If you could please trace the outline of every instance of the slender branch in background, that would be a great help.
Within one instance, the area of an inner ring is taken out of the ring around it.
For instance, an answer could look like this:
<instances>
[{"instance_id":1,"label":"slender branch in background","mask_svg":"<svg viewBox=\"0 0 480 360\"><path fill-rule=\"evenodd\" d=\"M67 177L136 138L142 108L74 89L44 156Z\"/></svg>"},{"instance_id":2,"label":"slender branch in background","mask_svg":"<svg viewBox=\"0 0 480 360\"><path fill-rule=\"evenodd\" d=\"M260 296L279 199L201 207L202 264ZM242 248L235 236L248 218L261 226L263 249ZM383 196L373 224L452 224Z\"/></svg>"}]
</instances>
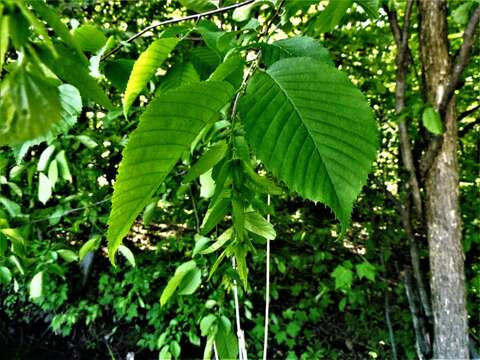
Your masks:
<instances>
[{"instance_id":1,"label":"slender branch in background","mask_svg":"<svg viewBox=\"0 0 480 360\"><path fill-rule=\"evenodd\" d=\"M473 46L476 28L480 20L480 6L479 4L472 14L468 22L464 32L462 44L453 68L453 72L447 87L438 105L438 110L443 120L447 107L455 92L460 86L463 72L469 60L471 49ZM443 136L435 136L432 139L420 162L420 166L419 167L422 178L426 176L443 143Z\"/></svg>"},{"instance_id":2,"label":"slender branch in background","mask_svg":"<svg viewBox=\"0 0 480 360\"><path fill-rule=\"evenodd\" d=\"M400 141L400 149L403 166L408 174L407 189L407 198L401 204L399 208L403 227L409 244L410 258L417 287L423 311L428 319L431 319L432 313L427 289L421 269L420 262L419 248L412 223L410 193L412 197L413 204L419 219L423 221L423 208L419 182L417 178L416 169L413 157L410 138L405 120L398 122L398 126ZM409 63L409 45L408 47L410 21L413 5L413 0L409 0L406 5L404 21L401 34L399 34L400 29L396 14L385 6L393 35L398 45L396 59L397 68L396 79L396 111L398 115L403 112L405 108L406 86ZM426 343L427 341L423 332L417 332L417 337L422 338L416 342ZM419 320L423 322L423 319L414 319L414 328ZM424 348L420 347L424 355L425 355Z\"/></svg>"},{"instance_id":3,"label":"slender branch in background","mask_svg":"<svg viewBox=\"0 0 480 360\"><path fill-rule=\"evenodd\" d=\"M466 117L472 114L478 110L480 109L480 105L477 105L472 108L468 109L465 111L461 113L457 116L457 121L460 121ZM479 102L480 100L480 99L478 100Z\"/></svg>"},{"instance_id":4,"label":"slender branch in background","mask_svg":"<svg viewBox=\"0 0 480 360\"><path fill-rule=\"evenodd\" d=\"M392 348L392 358L393 360L397 360L398 358L395 337L394 332L392 324L390 317L390 311L388 291L386 290L384 293L385 318L389 334L390 343ZM384 270L385 273L386 271L386 266L383 254L383 248L381 251L380 257L382 266ZM386 278L386 273L385 276Z\"/></svg>"},{"instance_id":5,"label":"slender branch in background","mask_svg":"<svg viewBox=\"0 0 480 360\"><path fill-rule=\"evenodd\" d=\"M465 135L477 125L479 125L480 123L480 118L477 118L476 120L472 122L467 124L459 130L459 137L461 137Z\"/></svg>"},{"instance_id":6,"label":"slender branch in background","mask_svg":"<svg viewBox=\"0 0 480 360\"><path fill-rule=\"evenodd\" d=\"M242 2L219 8L202 13L190 15L182 18L174 19L167 20L159 23L150 25L139 32L135 34L125 41L113 49L102 56L101 61L103 61L107 58L119 51L123 46L133 41L149 31L161 26L170 25L185 21L192 20L198 20L202 18L221 13L225 12L248 5L254 2L256 0L247 0Z\"/></svg>"},{"instance_id":7,"label":"slender branch in background","mask_svg":"<svg viewBox=\"0 0 480 360\"><path fill-rule=\"evenodd\" d=\"M86 206L72 209L68 210L61 214L57 215L53 215L43 218L31 220L30 219L29 224L41 222L53 219L60 218L67 215L84 210L95 207L97 206L111 201L111 196L109 196L109 197L105 199L91 204Z\"/></svg>"},{"instance_id":8,"label":"slender branch in background","mask_svg":"<svg viewBox=\"0 0 480 360\"><path fill-rule=\"evenodd\" d=\"M438 106L439 113L443 115L445 112L448 104L453 96L456 89L460 86L462 75L468 63L470 56L470 52L474 42L476 28L480 20L480 3L472 14L468 22L463 35L463 42L461 46L453 68L453 70L450 81Z\"/></svg>"},{"instance_id":9,"label":"slender branch in background","mask_svg":"<svg viewBox=\"0 0 480 360\"><path fill-rule=\"evenodd\" d=\"M270 241L271 240L267 239L266 250L266 279L265 302L265 310L264 333L264 339L263 356L263 360L267 360L268 346L269 317L270 297ZM271 202L271 197L268 193L267 200L267 204L270 208ZM270 222L270 214L267 214L267 221Z\"/></svg>"},{"instance_id":10,"label":"slender branch in background","mask_svg":"<svg viewBox=\"0 0 480 360\"><path fill-rule=\"evenodd\" d=\"M427 334L424 333L425 329L424 330L423 322L420 316L415 302L410 272L407 268L404 273L404 283L405 287L410 310L412 318L413 325L415 332L416 343L417 351L417 355L419 360L423 360L428 358L424 355L429 353L429 346L425 342Z\"/></svg>"}]
</instances>

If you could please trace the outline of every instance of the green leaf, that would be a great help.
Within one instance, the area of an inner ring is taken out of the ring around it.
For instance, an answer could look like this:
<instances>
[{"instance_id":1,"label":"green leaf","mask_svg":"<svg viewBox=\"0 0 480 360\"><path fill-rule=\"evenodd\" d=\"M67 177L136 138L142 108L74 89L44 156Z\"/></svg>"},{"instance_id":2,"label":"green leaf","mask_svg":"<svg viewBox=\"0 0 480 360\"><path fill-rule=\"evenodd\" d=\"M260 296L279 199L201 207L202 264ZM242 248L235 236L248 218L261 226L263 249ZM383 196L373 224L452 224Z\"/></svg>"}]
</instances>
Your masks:
<instances>
[{"instance_id":1,"label":"green leaf","mask_svg":"<svg viewBox=\"0 0 480 360\"><path fill-rule=\"evenodd\" d=\"M231 199L226 197L220 197L215 201L211 202L206 214L203 220L201 225L202 233L206 234L209 232L224 218L228 211L229 207L231 203Z\"/></svg>"},{"instance_id":2,"label":"green leaf","mask_svg":"<svg viewBox=\"0 0 480 360\"><path fill-rule=\"evenodd\" d=\"M219 161L223 159L228 149L226 141L222 140L214 145L192 166L190 170L184 178L182 182L185 183L189 183L215 166Z\"/></svg>"},{"instance_id":3,"label":"green leaf","mask_svg":"<svg viewBox=\"0 0 480 360\"><path fill-rule=\"evenodd\" d=\"M286 58L299 57L310 57L318 60L333 66L334 64L327 49L322 46L318 40L304 36L298 36L276 41L270 44L262 44L262 61L268 67L279 60Z\"/></svg>"},{"instance_id":4,"label":"green leaf","mask_svg":"<svg viewBox=\"0 0 480 360\"><path fill-rule=\"evenodd\" d=\"M468 1L460 5L454 10L452 12L452 17L455 22L460 25L464 25L468 22L470 14L470 11L475 4L473 1Z\"/></svg>"},{"instance_id":5,"label":"green leaf","mask_svg":"<svg viewBox=\"0 0 480 360\"><path fill-rule=\"evenodd\" d=\"M225 316L221 316L218 322L218 329L217 333L215 337L215 343L218 354L220 359L237 359L238 351L238 347L237 338L233 332L231 324L229 320Z\"/></svg>"},{"instance_id":6,"label":"green leaf","mask_svg":"<svg viewBox=\"0 0 480 360\"><path fill-rule=\"evenodd\" d=\"M200 78L192 63L188 62L186 63L181 63L173 67L167 72L162 81L157 92L157 94L173 89L185 84L196 83L200 82Z\"/></svg>"},{"instance_id":7,"label":"green leaf","mask_svg":"<svg viewBox=\"0 0 480 360\"><path fill-rule=\"evenodd\" d=\"M442 122L439 113L432 107L428 107L424 109L422 117L422 122L426 129L432 133L436 135L441 135L444 131Z\"/></svg>"},{"instance_id":8,"label":"green leaf","mask_svg":"<svg viewBox=\"0 0 480 360\"><path fill-rule=\"evenodd\" d=\"M178 287L178 295L189 295L193 294L200 285L201 283L201 271L198 267L186 273Z\"/></svg>"},{"instance_id":9,"label":"green leaf","mask_svg":"<svg viewBox=\"0 0 480 360\"><path fill-rule=\"evenodd\" d=\"M243 80L244 60L237 52L229 53L226 58L214 71L210 76L208 80L214 80L219 81L223 80L227 81L232 84L233 88L238 88Z\"/></svg>"},{"instance_id":10,"label":"green leaf","mask_svg":"<svg viewBox=\"0 0 480 360\"><path fill-rule=\"evenodd\" d=\"M43 295L43 273L42 271L35 274L30 283L29 290L30 298L33 299L40 297Z\"/></svg>"},{"instance_id":11,"label":"green leaf","mask_svg":"<svg viewBox=\"0 0 480 360\"><path fill-rule=\"evenodd\" d=\"M63 179L71 183L73 181L65 154L65 153L64 149L56 155L55 160L56 160L58 165L59 165L60 173Z\"/></svg>"},{"instance_id":12,"label":"green leaf","mask_svg":"<svg viewBox=\"0 0 480 360\"><path fill-rule=\"evenodd\" d=\"M58 179L58 169L57 162L54 158L50 163L48 170L48 178L51 185L52 189L54 189Z\"/></svg>"},{"instance_id":13,"label":"green leaf","mask_svg":"<svg viewBox=\"0 0 480 360\"><path fill-rule=\"evenodd\" d=\"M375 19L379 17L379 14L380 0L355 0L355 2L359 4L368 15L370 18Z\"/></svg>"},{"instance_id":14,"label":"green leaf","mask_svg":"<svg viewBox=\"0 0 480 360\"><path fill-rule=\"evenodd\" d=\"M150 103L146 111L142 114L138 128L130 136L129 141L123 153L123 158L115 184L110 217L108 222L109 226L108 234L109 254L112 261L116 250L137 216L149 202L158 187L166 177L182 154L190 145L206 124L214 122L217 118L218 113L231 98L233 90L229 84L218 82L206 82L208 83L189 84L162 94Z\"/></svg>"},{"instance_id":15,"label":"green leaf","mask_svg":"<svg viewBox=\"0 0 480 360\"><path fill-rule=\"evenodd\" d=\"M88 51L94 53L101 49L106 43L107 39L105 35L95 26L91 24L84 24L74 30L73 35L74 38L80 47L84 51Z\"/></svg>"},{"instance_id":16,"label":"green leaf","mask_svg":"<svg viewBox=\"0 0 480 360\"><path fill-rule=\"evenodd\" d=\"M131 265L133 267L135 267L136 266L134 254L132 252L129 248L123 245L120 245L118 249L118 250L127 260Z\"/></svg>"},{"instance_id":17,"label":"green leaf","mask_svg":"<svg viewBox=\"0 0 480 360\"><path fill-rule=\"evenodd\" d=\"M78 257L76 253L71 250L65 249L56 250L58 251L56 252L68 263L73 262L78 260Z\"/></svg>"},{"instance_id":18,"label":"green leaf","mask_svg":"<svg viewBox=\"0 0 480 360\"><path fill-rule=\"evenodd\" d=\"M274 195L278 195L282 194L282 189L279 187L272 181L266 177L258 175L252 168L248 163L242 162L243 171L245 175L247 175L246 181L246 185L256 191L263 193Z\"/></svg>"},{"instance_id":19,"label":"green leaf","mask_svg":"<svg viewBox=\"0 0 480 360\"><path fill-rule=\"evenodd\" d=\"M81 48L74 37L66 26L61 20L59 16L54 9L46 5L43 1L35 0L28 0L28 4L33 8L38 15L40 15L57 34L69 47L76 51L77 54L81 61L86 65L88 65L88 60L83 53Z\"/></svg>"},{"instance_id":20,"label":"green leaf","mask_svg":"<svg viewBox=\"0 0 480 360\"><path fill-rule=\"evenodd\" d=\"M2 70L5 57L7 51L9 46L9 23L10 17L7 15L0 15L0 71Z\"/></svg>"},{"instance_id":21,"label":"green leaf","mask_svg":"<svg viewBox=\"0 0 480 360\"><path fill-rule=\"evenodd\" d=\"M101 241L101 237L97 235L95 236L94 236L90 239L84 244L82 246L79 251L79 260L82 261L83 259L89 252L94 251L99 247Z\"/></svg>"},{"instance_id":22,"label":"green leaf","mask_svg":"<svg viewBox=\"0 0 480 360\"><path fill-rule=\"evenodd\" d=\"M12 278L11 272L10 271L7 267L3 266L0 266L0 283L1 283L5 286L9 284L11 282Z\"/></svg>"},{"instance_id":23,"label":"green leaf","mask_svg":"<svg viewBox=\"0 0 480 360\"><path fill-rule=\"evenodd\" d=\"M195 12L199 13L214 9L216 8L216 7L211 0L178 0L181 4L189 10L193 10Z\"/></svg>"},{"instance_id":24,"label":"green leaf","mask_svg":"<svg viewBox=\"0 0 480 360\"><path fill-rule=\"evenodd\" d=\"M230 227L219 236L215 242L211 246L204 250L199 253L204 254L209 254L218 250L219 249L227 242L232 239L233 233L233 227Z\"/></svg>"},{"instance_id":25,"label":"green leaf","mask_svg":"<svg viewBox=\"0 0 480 360\"><path fill-rule=\"evenodd\" d=\"M351 6L354 0L340 0L342 1L334 0L330 0L326 8L321 12L316 21L316 30L320 33L330 32L332 30L339 24L346 12Z\"/></svg>"},{"instance_id":26,"label":"green leaf","mask_svg":"<svg viewBox=\"0 0 480 360\"><path fill-rule=\"evenodd\" d=\"M33 72L27 69L24 63L15 69L2 83L0 89L0 146L5 145L15 145L35 138L46 134L52 126L61 119L61 105L58 87L39 74Z\"/></svg>"},{"instance_id":27,"label":"green leaf","mask_svg":"<svg viewBox=\"0 0 480 360\"><path fill-rule=\"evenodd\" d=\"M344 230L348 227L352 206L365 181L376 154L377 144L377 130L372 111L363 95L354 87L345 74L330 66L308 58L293 58L281 60L270 67L266 72L258 71L251 80L239 108L241 116L244 121L247 137L257 156L274 175L285 181L290 188L306 198L323 203L333 209Z\"/></svg>"},{"instance_id":28,"label":"green leaf","mask_svg":"<svg viewBox=\"0 0 480 360\"><path fill-rule=\"evenodd\" d=\"M157 200L153 201L146 206L145 209L143 213L143 221L144 225L148 226L151 222L152 221L155 214L155 211L157 207Z\"/></svg>"},{"instance_id":29,"label":"green leaf","mask_svg":"<svg viewBox=\"0 0 480 360\"><path fill-rule=\"evenodd\" d=\"M212 177L212 170L210 170L205 173L201 175L200 175L199 179L200 185L200 197L205 198L207 199L212 197L214 195L215 189L215 182Z\"/></svg>"},{"instance_id":30,"label":"green leaf","mask_svg":"<svg viewBox=\"0 0 480 360\"><path fill-rule=\"evenodd\" d=\"M155 40L138 58L134 65L127 84L124 98L123 107L125 116L127 116L130 108L134 101L144 88L148 82L178 43L180 39L174 38L160 38L162 39Z\"/></svg>"},{"instance_id":31,"label":"green leaf","mask_svg":"<svg viewBox=\"0 0 480 360\"><path fill-rule=\"evenodd\" d=\"M51 184L48 177L43 173L40 173L39 176L38 198L38 200L44 204L49 200L52 194L52 189Z\"/></svg>"},{"instance_id":32,"label":"green leaf","mask_svg":"<svg viewBox=\"0 0 480 360\"><path fill-rule=\"evenodd\" d=\"M20 215L21 215L21 206L16 203L2 196L0 196L0 202L7 211L11 217L16 217Z\"/></svg>"},{"instance_id":33,"label":"green leaf","mask_svg":"<svg viewBox=\"0 0 480 360\"><path fill-rule=\"evenodd\" d=\"M177 359L179 356L181 352L181 348L179 343L176 341L172 341L170 344L170 350L174 358Z\"/></svg>"},{"instance_id":34,"label":"green leaf","mask_svg":"<svg viewBox=\"0 0 480 360\"><path fill-rule=\"evenodd\" d=\"M170 351L169 346L165 345L161 350L159 354L159 360L171 360L171 356L172 358Z\"/></svg>"},{"instance_id":35,"label":"green leaf","mask_svg":"<svg viewBox=\"0 0 480 360\"><path fill-rule=\"evenodd\" d=\"M338 289L347 289L351 287L353 278L353 272L349 269L348 269L341 265L340 265L335 268L331 275L335 280L335 288Z\"/></svg>"},{"instance_id":36,"label":"green leaf","mask_svg":"<svg viewBox=\"0 0 480 360\"><path fill-rule=\"evenodd\" d=\"M194 238L195 240L195 245L192 253L192 257L196 256L199 253L204 250L207 245L212 241L210 238L203 236L199 234L195 234Z\"/></svg>"},{"instance_id":37,"label":"green leaf","mask_svg":"<svg viewBox=\"0 0 480 360\"><path fill-rule=\"evenodd\" d=\"M376 270L374 266L368 262L364 262L356 265L356 271L359 278L361 279L364 277L373 282L375 281Z\"/></svg>"},{"instance_id":38,"label":"green leaf","mask_svg":"<svg viewBox=\"0 0 480 360\"><path fill-rule=\"evenodd\" d=\"M101 88L93 77L89 75L89 70L79 59L75 52L61 44L57 44L56 48L61 60L60 61L55 58L43 47L38 47L37 52L40 58L50 69L56 75L61 79L77 88L83 98L92 100L98 104L109 110L113 110L113 106L105 93Z\"/></svg>"},{"instance_id":39,"label":"green leaf","mask_svg":"<svg viewBox=\"0 0 480 360\"><path fill-rule=\"evenodd\" d=\"M201 334L202 336L206 336L209 334L210 330L215 322L216 322L217 318L216 316L212 314L208 314L207 316L203 317L201 321L200 322L200 326Z\"/></svg>"},{"instance_id":40,"label":"green leaf","mask_svg":"<svg viewBox=\"0 0 480 360\"><path fill-rule=\"evenodd\" d=\"M245 228L249 231L263 237L268 240L274 240L276 236L276 233L273 225L266 220L257 212L246 212L245 215Z\"/></svg>"},{"instance_id":41,"label":"green leaf","mask_svg":"<svg viewBox=\"0 0 480 360\"><path fill-rule=\"evenodd\" d=\"M38 137L33 140L27 141L20 145L14 146L12 148L15 157L18 163L26 154L31 146L37 145L55 138L58 135L67 133L70 128L76 123L82 108L82 100L79 91L74 86L67 84L63 84L58 87L60 93L61 113L61 120L53 125L47 133L43 136Z\"/></svg>"},{"instance_id":42,"label":"green leaf","mask_svg":"<svg viewBox=\"0 0 480 360\"><path fill-rule=\"evenodd\" d=\"M196 268L196 263L192 260L181 265L177 268L173 277L169 280L167 285L163 291L160 300L161 306L165 305L174 293L180 284L185 275Z\"/></svg>"},{"instance_id":43,"label":"green leaf","mask_svg":"<svg viewBox=\"0 0 480 360\"><path fill-rule=\"evenodd\" d=\"M128 81L129 77L135 63L135 61L130 59L117 59L119 60L107 61L104 70L105 75L115 88L121 91L125 91Z\"/></svg>"},{"instance_id":44,"label":"green leaf","mask_svg":"<svg viewBox=\"0 0 480 360\"><path fill-rule=\"evenodd\" d=\"M37 171L41 172L45 170L52 155L55 150L55 145L51 145L44 149L40 156L37 166Z\"/></svg>"}]
</instances>

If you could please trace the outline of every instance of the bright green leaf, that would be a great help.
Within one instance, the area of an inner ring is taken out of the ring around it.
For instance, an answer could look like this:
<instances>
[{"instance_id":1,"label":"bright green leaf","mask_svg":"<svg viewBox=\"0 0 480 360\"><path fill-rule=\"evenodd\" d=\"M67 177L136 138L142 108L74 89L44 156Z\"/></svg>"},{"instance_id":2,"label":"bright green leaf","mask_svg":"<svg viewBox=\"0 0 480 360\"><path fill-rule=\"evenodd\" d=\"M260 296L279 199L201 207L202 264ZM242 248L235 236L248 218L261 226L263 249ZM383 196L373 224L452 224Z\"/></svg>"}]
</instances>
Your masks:
<instances>
[{"instance_id":1,"label":"bright green leaf","mask_svg":"<svg viewBox=\"0 0 480 360\"><path fill-rule=\"evenodd\" d=\"M375 156L377 147L377 130L373 115L366 100L359 90L354 87L345 74L326 64L307 58L292 58L278 61L265 72L260 70L254 75L240 104L240 113L244 121L247 137L256 154L270 171L305 198L324 203L333 209L344 231L348 225L353 203L365 182Z\"/></svg>"},{"instance_id":2,"label":"bright green leaf","mask_svg":"<svg viewBox=\"0 0 480 360\"><path fill-rule=\"evenodd\" d=\"M130 249L124 245L120 245L118 249L118 250L127 260L131 265L133 267L135 267L136 266L135 259L134 255Z\"/></svg>"},{"instance_id":3,"label":"bright green leaf","mask_svg":"<svg viewBox=\"0 0 480 360\"><path fill-rule=\"evenodd\" d=\"M233 90L229 84L218 82L207 82L209 83L189 84L162 94L152 101L141 117L138 128L130 135L129 142L123 153L123 158L115 184L112 208L109 220L108 240L110 257L113 261L113 255L135 219L151 199L157 188L163 181L182 154L189 146L205 125L216 120L219 111L231 98Z\"/></svg>"},{"instance_id":4,"label":"bright green leaf","mask_svg":"<svg viewBox=\"0 0 480 360\"><path fill-rule=\"evenodd\" d=\"M333 66L334 64L327 49L321 45L318 40L305 36L298 36L289 38L276 41L270 44L262 44L262 60L266 65L268 67L279 60L286 58L299 57L309 57Z\"/></svg>"},{"instance_id":5,"label":"bright green leaf","mask_svg":"<svg viewBox=\"0 0 480 360\"><path fill-rule=\"evenodd\" d=\"M246 212L245 215L245 228L249 231L263 237L268 240L274 240L276 236L275 230L272 224L267 221L257 212Z\"/></svg>"},{"instance_id":6,"label":"bright green leaf","mask_svg":"<svg viewBox=\"0 0 480 360\"><path fill-rule=\"evenodd\" d=\"M201 283L201 270L198 268L196 268L186 273L178 287L178 295L189 295L193 294L200 285Z\"/></svg>"},{"instance_id":7,"label":"bright green leaf","mask_svg":"<svg viewBox=\"0 0 480 360\"><path fill-rule=\"evenodd\" d=\"M42 296L43 294L43 273L42 271L35 274L30 283L29 290L30 298L34 299Z\"/></svg>"},{"instance_id":8,"label":"bright green leaf","mask_svg":"<svg viewBox=\"0 0 480 360\"><path fill-rule=\"evenodd\" d=\"M106 36L95 26L91 24L84 24L74 30L73 35L74 38L79 45L82 50L87 51L94 53L101 49L105 44L107 40Z\"/></svg>"},{"instance_id":9,"label":"bright green leaf","mask_svg":"<svg viewBox=\"0 0 480 360\"><path fill-rule=\"evenodd\" d=\"M348 269L341 265L340 265L335 268L331 275L335 280L335 288L338 289L347 289L351 287L353 278L353 272L349 269Z\"/></svg>"},{"instance_id":10,"label":"bright green leaf","mask_svg":"<svg viewBox=\"0 0 480 360\"><path fill-rule=\"evenodd\" d=\"M123 107L125 116L127 116L130 108L134 101L144 88L148 82L178 43L180 39L174 38L162 38L153 42L138 58L134 65L127 84L124 98Z\"/></svg>"},{"instance_id":11,"label":"bright green leaf","mask_svg":"<svg viewBox=\"0 0 480 360\"><path fill-rule=\"evenodd\" d=\"M330 0L326 8L321 12L316 21L316 30L320 33L330 32L332 30L339 24L346 12L351 6L354 0Z\"/></svg>"},{"instance_id":12,"label":"bright green leaf","mask_svg":"<svg viewBox=\"0 0 480 360\"><path fill-rule=\"evenodd\" d=\"M186 274L195 269L196 269L196 265L195 261L191 260L181 265L177 268L173 277L169 280L167 285L163 291L160 300L161 306L165 305L172 296L176 290L179 286Z\"/></svg>"},{"instance_id":13,"label":"bright green leaf","mask_svg":"<svg viewBox=\"0 0 480 360\"><path fill-rule=\"evenodd\" d=\"M422 120L423 124L427 130L436 135L441 135L443 132L443 126L439 113L432 107L428 107L423 110Z\"/></svg>"},{"instance_id":14,"label":"bright green leaf","mask_svg":"<svg viewBox=\"0 0 480 360\"><path fill-rule=\"evenodd\" d=\"M374 266L368 262L364 262L356 265L356 271L359 278L361 279L364 277L371 281L375 281L376 270Z\"/></svg>"},{"instance_id":15,"label":"bright green leaf","mask_svg":"<svg viewBox=\"0 0 480 360\"><path fill-rule=\"evenodd\" d=\"M39 175L38 196L38 200L44 204L49 200L52 194L52 187L49 179L44 173L40 173Z\"/></svg>"},{"instance_id":16,"label":"bright green leaf","mask_svg":"<svg viewBox=\"0 0 480 360\"><path fill-rule=\"evenodd\" d=\"M3 266L0 266L0 283L1 283L6 286L7 285L11 282L12 278L11 272L10 271L7 267Z\"/></svg>"},{"instance_id":17,"label":"bright green leaf","mask_svg":"<svg viewBox=\"0 0 480 360\"><path fill-rule=\"evenodd\" d=\"M61 120L61 107L59 91L58 87L46 79L43 75L27 70L26 65L22 64L9 74L0 85L0 146L20 144L24 142L46 134L53 125Z\"/></svg>"},{"instance_id":18,"label":"bright green leaf","mask_svg":"<svg viewBox=\"0 0 480 360\"><path fill-rule=\"evenodd\" d=\"M233 233L233 227L230 227L222 233L212 245L206 249L200 252L202 254L209 254L218 250L219 249L227 242L232 239Z\"/></svg>"},{"instance_id":19,"label":"bright green leaf","mask_svg":"<svg viewBox=\"0 0 480 360\"><path fill-rule=\"evenodd\" d=\"M68 263L79 260L78 259L78 257L76 253L71 250L65 249L60 249L62 250L57 250L57 253Z\"/></svg>"},{"instance_id":20,"label":"bright green leaf","mask_svg":"<svg viewBox=\"0 0 480 360\"><path fill-rule=\"evenodd\" d=\"M190 170L184 178L182 183L187 183L192 181L212 168L221 160L222 160L228 149L228 144L223 140L214 145L192 166Z\"/></svg>"},{"instance_id":21,"label":"bright green leaf","mask_svg":"<svg viewBox=\"0 0 480 360\"><path fill-rule=\"evenodd\" d=\"M201 335L203 336L207 336L209 333L211 328L215 322L216 322L217 318L216 316L212 314L208 314L208 315L201 319L200 324Z\"/></svg>"}]
</instances>

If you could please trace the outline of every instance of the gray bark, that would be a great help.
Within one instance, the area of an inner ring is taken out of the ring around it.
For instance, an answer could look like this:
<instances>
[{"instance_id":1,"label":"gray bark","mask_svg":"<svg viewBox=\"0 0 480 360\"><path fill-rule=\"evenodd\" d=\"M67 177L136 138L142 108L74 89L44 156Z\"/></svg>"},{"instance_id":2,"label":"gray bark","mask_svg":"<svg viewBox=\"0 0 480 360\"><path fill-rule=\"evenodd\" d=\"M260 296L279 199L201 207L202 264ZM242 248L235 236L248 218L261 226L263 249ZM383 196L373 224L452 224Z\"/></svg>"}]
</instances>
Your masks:
<instances>
[{"instance_id":1,"label":"gray bark","mask_svg":"<svg viewBox=\"0 0 480 360\"><path fill-rule=\"evenodd\" d=\"M432 307L434 320L434 359L468 359L468 333L463 248L462 243L460 213L458 194L457 127L455 109L455 97L450 99L443 117L445 131L440 146L426 175L426 212L431 278ZM420 30L420 44L422 65L425 77L428 100L438 109L441 104L452 77L452 66L448 51L447 24L446 19L447 13L446 2L442 0L418 0L421 23Z\"/></svg>"}]
</instances>

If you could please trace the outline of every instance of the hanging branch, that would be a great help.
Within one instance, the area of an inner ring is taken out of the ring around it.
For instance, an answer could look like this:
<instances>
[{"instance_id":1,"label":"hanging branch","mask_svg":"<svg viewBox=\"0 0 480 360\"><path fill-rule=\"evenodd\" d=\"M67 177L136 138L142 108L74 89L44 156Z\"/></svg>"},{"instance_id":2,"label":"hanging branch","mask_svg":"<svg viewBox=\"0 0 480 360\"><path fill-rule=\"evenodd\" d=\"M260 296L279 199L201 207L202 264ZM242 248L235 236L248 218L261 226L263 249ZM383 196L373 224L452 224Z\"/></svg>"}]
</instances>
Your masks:
<instances>
[{"instance_id":1,"label":"hanging branch","mask_svg":"<svg viewBox=\"0 0 480 360\"><path fill-rule=\"evenodd\" d=\"M202 18L217 14L223 13L238 8L248 5L254 2L256 0L248 0L238 3L208 11L203 13L195 14L180 18L176 19L171 19L155 24L150 25L139 32L135 34L125 41L113 49L102 56L101 61L103 61L107 58L119 51L122 47L140 37L149 31L161 26L170 25L185 21L192 20L198 20Z\"/></svg>"}]
</instances>

